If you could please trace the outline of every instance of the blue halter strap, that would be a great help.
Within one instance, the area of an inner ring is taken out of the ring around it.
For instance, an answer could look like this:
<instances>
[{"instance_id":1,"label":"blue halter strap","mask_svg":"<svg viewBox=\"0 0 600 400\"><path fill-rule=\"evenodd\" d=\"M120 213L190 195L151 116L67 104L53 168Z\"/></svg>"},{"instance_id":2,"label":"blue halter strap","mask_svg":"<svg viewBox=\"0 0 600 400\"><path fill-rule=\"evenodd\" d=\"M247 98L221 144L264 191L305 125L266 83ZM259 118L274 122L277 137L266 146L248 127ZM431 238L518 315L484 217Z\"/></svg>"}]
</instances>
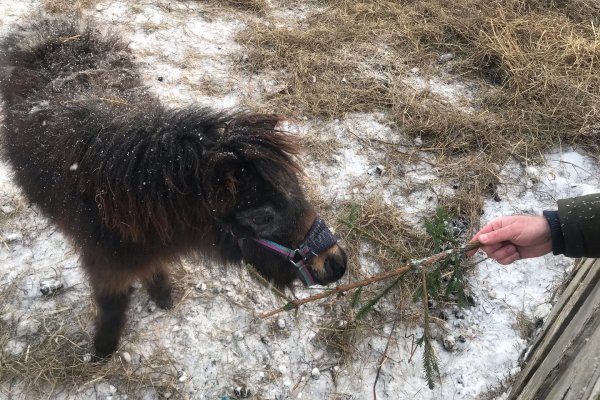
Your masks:
<instances>
[{"instance_id":1,"label":"blue halter strap","mask_svg":"<svg viewBox=\"0 0 600 400\"><path fill-rule=\"evenodd\" d=\"M337 243L336 238L322 219L317 217L304 240L296 249L291 249L276 242L270 240L257 238L252 238L253 241L262 247L287 259L299 270L303 282L305 286L311 286L317 283L310 271L309 266L310 260L325 250Z\"/></svg>"}]
</instances>

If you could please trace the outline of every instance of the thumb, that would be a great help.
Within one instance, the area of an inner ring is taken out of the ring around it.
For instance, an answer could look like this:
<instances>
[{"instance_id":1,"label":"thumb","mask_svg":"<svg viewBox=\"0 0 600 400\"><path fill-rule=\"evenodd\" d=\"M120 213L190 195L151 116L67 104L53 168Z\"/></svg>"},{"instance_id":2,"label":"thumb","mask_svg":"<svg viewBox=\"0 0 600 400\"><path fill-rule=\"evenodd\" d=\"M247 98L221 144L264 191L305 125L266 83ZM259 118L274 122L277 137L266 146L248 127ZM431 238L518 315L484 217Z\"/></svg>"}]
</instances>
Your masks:
<instances>
[{"instance_id":1,"label":"thumb","mask_svg":"<svg viewBox=\"0 0 600 400\"><path fill-rule=\"evenodd\" d=\"M513 226L508 226L491 232L480 235L478 239L481 243L485 245L489 245L499 243L506 241L512 241L515 236L515 230Z\"/></svg>"}]
</instances>

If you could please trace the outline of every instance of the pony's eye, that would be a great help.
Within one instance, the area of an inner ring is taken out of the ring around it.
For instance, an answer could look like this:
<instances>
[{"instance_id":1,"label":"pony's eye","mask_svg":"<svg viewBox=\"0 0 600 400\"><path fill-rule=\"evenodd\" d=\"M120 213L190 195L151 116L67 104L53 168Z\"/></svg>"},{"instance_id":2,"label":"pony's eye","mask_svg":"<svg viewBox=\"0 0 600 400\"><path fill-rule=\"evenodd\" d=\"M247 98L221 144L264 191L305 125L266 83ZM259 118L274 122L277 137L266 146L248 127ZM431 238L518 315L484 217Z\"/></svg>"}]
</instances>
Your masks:
<instances>
[{"instance_id":1,"label":"pony's eye","mask_svg":"<svg viewBox=\"0 0 600 400\"><path fill-rule=\"evenodd\" d=\"M276 214L271 206L267 206L256 209L247 210L237 213L236 218L238 222L244 225L253 229L258 233L263 233L271 228L273 224L276 219Z\"/></svg>"},{"instance_id":2,"label":"pony's eye","mask_svg":"<svg viewBox=\"0 0 600 400\"><path fill-rule=\"evenodd\" d=\"M273 222L273 216L269 213L261 213L263 214L256 215L252 217L252 223L256 226L262 226L267 225Z\"/></svg>"}]
</instances>

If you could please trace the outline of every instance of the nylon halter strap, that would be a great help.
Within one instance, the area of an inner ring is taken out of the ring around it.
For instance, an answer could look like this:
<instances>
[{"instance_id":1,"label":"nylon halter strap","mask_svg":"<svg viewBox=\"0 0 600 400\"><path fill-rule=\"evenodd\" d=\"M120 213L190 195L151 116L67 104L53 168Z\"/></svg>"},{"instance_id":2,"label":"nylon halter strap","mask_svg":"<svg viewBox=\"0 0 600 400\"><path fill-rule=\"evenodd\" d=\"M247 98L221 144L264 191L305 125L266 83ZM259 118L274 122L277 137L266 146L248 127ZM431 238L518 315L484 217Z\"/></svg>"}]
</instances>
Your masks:
<instances>
[{"instance_id":1,"label":"nylon halter strap","mask_svg":"<svg viewBox=\"0 0 600 400\"><path fill-rule=\"evenodd\" d=\"M291 262L299 271L305 286L311 286L316 284L316 281L310 272L308 267L310 260L323 251L329 248L338 241L322 219L317 217L304 240L296 249L292 249L270 240L256 238L252 238L253 241L262 247L285 258Z\"/></svg>"}]
</instances>

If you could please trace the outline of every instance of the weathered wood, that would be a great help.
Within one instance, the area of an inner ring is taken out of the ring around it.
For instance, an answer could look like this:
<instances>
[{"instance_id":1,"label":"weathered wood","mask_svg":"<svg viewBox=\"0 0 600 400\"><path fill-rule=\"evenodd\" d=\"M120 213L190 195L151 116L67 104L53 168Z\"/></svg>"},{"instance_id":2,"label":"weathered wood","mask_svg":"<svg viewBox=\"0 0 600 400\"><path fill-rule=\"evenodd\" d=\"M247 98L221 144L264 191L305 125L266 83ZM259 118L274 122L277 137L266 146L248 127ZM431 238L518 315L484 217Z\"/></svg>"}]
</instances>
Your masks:
<instances>
[{"instance_id":1,"label":"weathered wood","mask_svg":"<svg viewBox=\"0 0 600 400\"><path fill-rule=\"evenodd\" d=\"M525 360L525 366L512 387L509 400L597 399L600 394L600 302L600 261L596 259L588 259L580 262L567 287L558 300L545 322L540 334L535 341Z\"/></svg>"}]
</instances>

